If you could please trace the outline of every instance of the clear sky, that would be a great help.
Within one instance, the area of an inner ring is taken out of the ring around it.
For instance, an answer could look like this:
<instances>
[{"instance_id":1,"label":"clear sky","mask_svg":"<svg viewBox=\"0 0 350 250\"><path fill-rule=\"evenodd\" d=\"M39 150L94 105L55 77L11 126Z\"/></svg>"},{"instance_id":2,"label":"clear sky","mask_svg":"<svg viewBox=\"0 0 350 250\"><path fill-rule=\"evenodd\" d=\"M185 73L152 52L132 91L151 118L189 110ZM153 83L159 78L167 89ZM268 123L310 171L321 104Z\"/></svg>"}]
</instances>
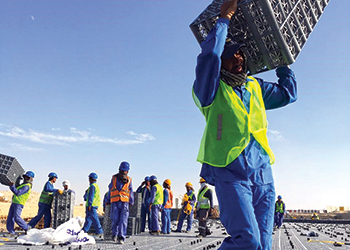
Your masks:
<instances>
[{"instance_id":1,"label":"clear sky","mask_svg":"<svg viewBox=\"0 0 350 250\"><path fill-rule=\"evenodd\" d=\"M196 159L205 121L192 99L191 92L199 46L189 28L189 24L200 14L211 1L185 0L83 1L1 0L0 7L0 153L16 157L24 168L35 172L34 190L40 193L50 171L58 172L59 178L55 188L61 188L62 180L69 180L76 192L78 204L88 184L88 174L93 171L99 174L98 182L102 192L106 191L112 175L116 173L120 162L125 160L131 163L131 175L135 190L146 175L155 174L161 183L167 178L171 179L175 197L185 192L184 184L188 181L192 182L197 192L200 166ZM282 194L288 208L321 209L328 205L341 206L350 206L350 162L349 109L350 80L346 74L350 69L349 53L350 0L331 0L325 11L296 61L291 67L295 72L298 82L298 102L283 108L267 112L269 123L269 140L277 160L273 167L277 194ZM272 81L277 79L273 70L256 76ZM0 186L0 190L7 190L7 186Z\"/></svg>"}]
</instances>

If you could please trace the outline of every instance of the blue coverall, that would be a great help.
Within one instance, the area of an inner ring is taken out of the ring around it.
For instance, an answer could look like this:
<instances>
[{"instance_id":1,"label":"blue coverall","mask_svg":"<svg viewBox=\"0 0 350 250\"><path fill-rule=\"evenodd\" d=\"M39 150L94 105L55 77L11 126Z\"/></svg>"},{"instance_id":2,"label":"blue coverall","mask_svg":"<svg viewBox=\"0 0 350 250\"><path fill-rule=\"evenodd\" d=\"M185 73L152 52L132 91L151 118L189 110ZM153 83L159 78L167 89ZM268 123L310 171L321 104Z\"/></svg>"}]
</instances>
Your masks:
<instances>
[{"instance_id":1,"label":"blue coverall","mask_svg":"<svg viewBox=\"0 0 350 250\"><path fill-rule=\"evenodd\" d=\"M118 237L118 239L122 239L125 240L129 214L129 205L133 205L134 203L134 196L133 192L132 183L130 183L129 188L130 195L129 202L130 203L120 201L116 202L111 202L111 210L110 214L112 221L112 235ZM125 184L121 182L119 178L118 177L117 184L117 190L121 190L124 185ZM110 201L110 192L113 186L113 176L109 185L109 188L108 197Z\"/></svg>"},{"instance_id":2,"label":"blue coverall","mask_svg":"<svg viewBox=\"0 0 350 250\"><path fill-rule=\"evenodd\" d=\"M200 174L209 184L214 185L219 203L221 220L229 235L221 245L220 249L271 249L274 211L275 190L273 177L268 155L251 135L249 144L237 158L225 167L216 167L203 163ZM229 19L219 18L217 22L208 35L206 40L201 43L202 51L197 58L196 79L193 86L193 90L202 107L207 107L214 101L220 82L221 55L223 51L228 31ZM276 69L278 83L267 82L257 78L261 88L266 110L282 107L297 100L297 93L296 80L293 71L287 67L281 67ZM238 86L233 89L243 103L249 113L250 94L243 86Z\"/></svg>"},{"instance_id":3,"label":"blue coverall","mask_svg":"<svg viewBox=\"0 0 350 250\"><path fill-rule=\"evenodd\" d=\"M147 216L148 224L148 228L150 231L151 225L151 221L149 208L150 202L150 190L145 187L144 186L143 188L141 184L137 189L136 191L137 193L141 193L142 198L141 209L141 232L145 232L146 218Z\"/></svg>"},{"instance_id":4,"label":"blue coverall","mask_svg":"<svg viewBox=\"0 0 350 250\"><path fill-rule=\"evenodd\" d=\"M90 184L89 189L89 193L85 192L84 197L84 201L88 200L88 203L86 207L86 214L85 221L84 225L82 229L84 232L88 233L89 230L92 224L93 224L96 231L96 234L102 234L103 230L97 213L98 206L92 206L92 205L96 190L94 185L91 185L96 182L94 182ZM88 209L88 207L91 207L91 210Z\"/></svg>"},{"instance_id":5,"label":"blue coverall","mask_svg":"<svg viewBox=\"0 0 350 250\"><path fill-rule=\"evenodd\" d=\"M10 207L7 219L6 226L7 229L9 233L14 234L15 234L14 226L15 222L24 230L28 230L28 225L21 217L22 210L24 206L20 204L12 203ZM10 190L17 196L19 196L29 192L30 188L26 185L19 189L16 188L15 185L11 185L13 186L10 186Z\"/></svg>"},{"instance_id":6,"label":"blue coverall","mask_svg":"<svg viewBox=\"0 0 350 250\"><path fill-rule=\"evenodd\" d=\"M160 231L159 220L158 222L159 214L160 210L162 206L162 204L152 204L154 203L157 190L156 186L154 184L151 189L151 192L150 203L152 203L150 214L151 220L151 231L156 232L156 231Z\"/></svg>"},{"instance_id":7,"label":"blue coverall","mask_svg":"<svg viewBox=\"0 0 350 250\"><path fill-rule=\"evenodd\" d=\"M164 208L169 198L169 193L167 189L165 188L163 192L164 201L161 208L162 209L161 214L161 219L162 223L161 232L164 234L170 234L171 230L171 212L172 208Z\"/></svg>"},{"instance_id":8,"label":"blue coverall","mask_svg":"<svg viewBox=\"0 0 350 250\"><path fill-rule=\"evenodd\" d=\"M38 209L38 214L27 224L33 228L36 226L36 225L41 219L44 215L44 228L49 228L51 223L51 204L47 204L39 202L38 204L39 208ZM54 193L58 191L58 189L54 189L54 188L53 184L49 181L47 181L44 187L44 191L46 192L50 192Z\"/></svg>"},{"instance_id":9,"label":"blue coverall","mask_svg":"<svg viewBox=\"0 0 350 250\"><path fill-rule=\"evenodd\" d=\"M196 202L196 197L193 191L191 190L186 193L188 196L189 198L192 193L193 193L192 198L188 200L192 207L191 213L188 216L185 212L184 214L184 207L185 207L187 203L184 204L181 210L181 212L177 226L177 232L181 232L182 226L185 218L187 217L187 226L186 230L187 232L191 231L192 226L194 209L193 209Z\"/></svg>"}]
</instances>

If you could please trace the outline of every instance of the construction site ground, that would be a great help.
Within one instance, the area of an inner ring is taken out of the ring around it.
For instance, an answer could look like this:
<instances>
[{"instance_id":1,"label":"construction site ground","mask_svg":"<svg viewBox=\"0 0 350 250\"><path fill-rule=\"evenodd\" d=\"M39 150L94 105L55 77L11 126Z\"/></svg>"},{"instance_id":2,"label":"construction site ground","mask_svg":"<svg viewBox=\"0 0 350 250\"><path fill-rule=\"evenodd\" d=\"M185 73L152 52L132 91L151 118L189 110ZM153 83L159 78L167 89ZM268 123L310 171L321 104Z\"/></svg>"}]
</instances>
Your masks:
<instances>
[{"instance_id":1,"label":"construction site ground","mask_svg":"<svg viewBox=\"0 0 350 250\"><path fill-rule=\"evenodd\" d=\"M80 246L64 245L46 245L38 246L18 244L15 239L6 237L6 234L0 235L0 249L7 249L12 250L21 249L30 250L59 249L63 250L84 249L88 250L117 249L129 250L130 249L137 250L176 249L181 250L186 249L197 250L218 249L221 243L227 235L219 220L210 220L209 225L212 235L200 239L196 237L198 224L197 220L194 223L194 230L190 233L173 233L166 235L152 236L147 232L131 236L127 238L124 245L118 245L111 241L99 241L94 245L84 245ZM327 223L317 223L285 222L281 228L274 230L272 250L285 250L289 249L306 250L340 249L350 249L350 224L339 224L331 221ZM173 222L172 228L175 229L175 222Z\"/></svg>"}]
</instances>

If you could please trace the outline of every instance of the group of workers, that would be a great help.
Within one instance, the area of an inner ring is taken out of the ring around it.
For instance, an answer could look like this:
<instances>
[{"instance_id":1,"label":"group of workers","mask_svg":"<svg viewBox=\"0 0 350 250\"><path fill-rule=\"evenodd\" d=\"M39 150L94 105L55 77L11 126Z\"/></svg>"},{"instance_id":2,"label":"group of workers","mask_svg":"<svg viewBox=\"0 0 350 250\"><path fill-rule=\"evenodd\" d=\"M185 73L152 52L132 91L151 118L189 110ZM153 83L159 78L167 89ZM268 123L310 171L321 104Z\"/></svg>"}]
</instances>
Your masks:
<instances>
[{"instance_id":1,"label":"group of workers","mask_svg":"<svg viewBox=\"0 0 350 250\"><path fill-rule=\"evenodd\" d=\"M45 184L43 189L39 198L38 208L38 213L28 224L21 218L21 214L24 206L30 195L32 187L33 180L35 176L34 171L27 171L23 176L23 182L19 184L21 177L14 183L10 183L9 188L13 192L12 203L9 210L6 226L8 231L10 235L15 236L15 232L14 228L15 222L19 226L26 231L32 228L34 228L44 215L44 228L50 227L51 221L51 206L53 199L53 194L56 192L63 195L63 192L75 192L70 189L70 185L69 181L63 181L63 190L59 189L55 189L53 185L56 181L58 177L56 173L52 172L48 175L49 179Z\"/></svg>"},{"instance_id":2,"label":"group of workers","mask_svg":"<svg viewBox=\"0 0 350 250\"><path fill-rule=\"evenodd\" d=\"M141 206L141 232L145 232L146 225L146 221L148 221L148 227L150 235L171 234L171 212L173 205L173 193L171 189L171 181L168 179L164 180L163 185L164 190L159 184L156 175L146 176L144 180L137 189L136 192L141 194L142 199ZM178 217L177 229L173 232L182 232L183 221L187 218L187 226L185 232L190 232L191 230L195 210L199 220L199 233L196 237L204 237L210 234L210 231L207 226L206 222L210 212L213 208L213 199L212 190L206 185L206 181L201 177L200 182L201 187L198 193L198 202L194 191L193 184L189 182L185 183L186 192L183 197L182 204L181 202L182 207L179 212ZM161 218L162 226L159 225L159 212L161 212Z\"/></svg>"},{"instance_id":3,"label":"group of workers","mask_svg":"<svg viewBox=\"0 0 350 250\"><path fill-rule=\"evenodd\" d=\"M64 189L55 189L53 185L59 177L54 171L48 174L49 179L44 186L39 199L39 205L38 214L27 224L21 217L21 213L26 201L30 195L33 181L35 174L31 171L27 171L23 176L23 183L19 184L11 183L10 190L14 193L7 220L7 229L9 233L15 235L14 224L15 222L25 231L35 227L44 215L44 228L50 227L51 221L51 211L53 196L56 192L62 194L69 191L75 192L69 188L69 181L62 182ZM159 184L156 175L146 177L136 191L137 193L141 193L142 198L141 209L141 231L145 232L146 222L148 218L148 228L151 235L171 234L171 212L173 205L173 193L171 189L171 181L167 178L163 183L163 187ZM119 172L113 176L103 200L104 211L108 204L110 207L110 215L112 222L112 230L113 240L118 244L124 244L125 240L129 213L129 205L134 205L134 196L132 184L132 178L128 175L130 168L130 164L124 160L119 166ZM213 208L213 199L212 190L207 187L205 179L201 178L200 183L201 187L198 193L198 202L197 202L192 183L187 182L185 186L187 191L184 196L182 203L182 208L179 213L177 228L174 232L181 232L183 222L187 217L187 227L185 232L191 232L194 212L196 209L199 220L199 233L198 237L204 237L210 234L206 222L210 212ZM95 239L103 241L103 230L98 217L97 210L101 202L100 189L97 183L98 175L93 172L88 175L89 183L90 184L84 195L86 210L85 222L83 226L82 230L87 233L93 224L96 231ZM159 222L159 213L161 213L161 228Z\"/></svg>"}]
</instances>

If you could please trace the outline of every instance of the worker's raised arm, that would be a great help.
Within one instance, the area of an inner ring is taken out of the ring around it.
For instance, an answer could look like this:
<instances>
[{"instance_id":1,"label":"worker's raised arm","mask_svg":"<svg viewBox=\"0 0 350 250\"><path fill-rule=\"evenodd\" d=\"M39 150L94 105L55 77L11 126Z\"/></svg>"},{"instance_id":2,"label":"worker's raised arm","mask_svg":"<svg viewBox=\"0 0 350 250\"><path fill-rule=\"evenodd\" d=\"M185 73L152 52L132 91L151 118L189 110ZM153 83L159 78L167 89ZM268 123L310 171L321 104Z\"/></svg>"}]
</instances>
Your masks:
<instances>
[{"instance_id":1,"label":"worker's raised arm","mask_svg":"<svg viewBox=\"0 0 350 250\"><path fill-rule=\"evenodd\" d=\"M266 110L279 108L291 103L295 102L297 99L297 82L294 73L288 66L283 66L285 67L280 67L276 69L276 74L278 78L278 83L267 82L261 79L257 78L258 81L261 87L262 93L263 98Z\"/></svg>"}]
</instances>

